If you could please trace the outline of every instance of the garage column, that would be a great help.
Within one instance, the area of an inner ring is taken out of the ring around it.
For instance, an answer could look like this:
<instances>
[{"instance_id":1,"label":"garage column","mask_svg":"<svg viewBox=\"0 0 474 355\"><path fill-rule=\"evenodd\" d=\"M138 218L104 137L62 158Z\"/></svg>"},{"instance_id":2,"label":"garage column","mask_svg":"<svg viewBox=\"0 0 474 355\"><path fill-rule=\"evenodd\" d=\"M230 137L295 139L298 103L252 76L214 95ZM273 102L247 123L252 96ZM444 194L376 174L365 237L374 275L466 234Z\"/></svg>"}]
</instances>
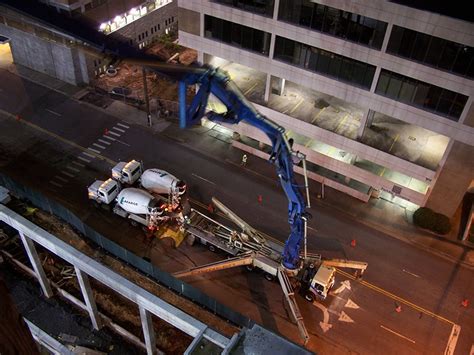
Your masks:
<instances>
[{"instance_id":1,"label":"garage column","mask_svg":"<svg viewBox=\"0 0 474 355\"><path fill-rule=\"evenodd\" d=\"M272 76L269 74L267 74L266 77L266 81L264 97L264 101L267 103L268 103L271 89L271 84Z\"/></svg>"},{"instance_id":2,"label":"garage column","mask_svg":"<svg viewBox=\"0 0 474 355\"><path fill-rule=\"evenodd\" d=\"M362 137L366 127L370 127L372 124L374 116L375 111L368 109L365 113L361 119L360 124L358 128L357 137L358 138Z\"/></svg>"},{"instance_id":3,"label":"garage column","mask_svg":"<svg viewBox=\"0 0 474 355\"><path fill-rule=\"evenodd\" d=\"M75 271L81 290L91 321L94 329L99 330L101 327L101 322L93 294L91 289L88 275L81 270L75 266Z\"/></svg>"},{"instance_id":4,"label":"garage column","mask_svg":"<svg viewBox=\"0 0 474 355\"><path fill-rule=\"evenodd\" d=\"M44 270L40 261L33 241L29 238L22 233L24 232L18 231L25 249L28 255L31 264L35 272L37 279L39 282L45 296L49 298L53 296L53 293L50 286L49 281L45 274Z\"/></svg>"},{"instance_id":5,"label":"garage column","mask_svg":"<svg viewBox=\"0 0 474 355\"><path fill-rule=\"evenodd\" d=\"M275 87L277 95L282 96L284 92L286 80L282 78L277 78L276 83L276 87Z\"/></svg>"}]
</instances>

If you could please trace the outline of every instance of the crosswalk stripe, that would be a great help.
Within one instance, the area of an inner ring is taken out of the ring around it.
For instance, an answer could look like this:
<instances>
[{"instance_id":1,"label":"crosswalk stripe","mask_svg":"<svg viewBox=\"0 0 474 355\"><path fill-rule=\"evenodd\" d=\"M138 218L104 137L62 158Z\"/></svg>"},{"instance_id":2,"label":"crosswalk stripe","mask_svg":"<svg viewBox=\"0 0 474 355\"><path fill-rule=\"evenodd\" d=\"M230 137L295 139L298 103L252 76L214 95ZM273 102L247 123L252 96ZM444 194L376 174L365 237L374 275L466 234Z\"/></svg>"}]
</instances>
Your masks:
<instances>
[{"instance_id":1,"label":"crosswalk stripe","mask_svg":"<svg viewBox=\"0 0 474 355\"><path fill-rule=\"evenodd\" d=\"M115 136L120 137L120 134L114 133L116 132L109 131L109 134L111 134Z\"/></svg>"},{"instance_id":2,"label":"crosswalk stripe","mask_svg":"<svg viewBox=\"0 0 474 355\"><path fill-rule=\"evenodd\" d=\"M76 161L72 161L72 165L73 164L82 168L83 168L86 166Z\"/></svg>"},{"instance_id":3,"label":"crosswalk stripe","mask_svg":"<svg viewBox=\"0 0 474 355\"><path fill-rule=\"evenodd\" d=\"M104 144L108 145L112 144L111 143L101 139L98 139L98 141Z\"/></svg>"},{"instance_id":4,"label":"crosswalk stripe","mask_svg":"<svg viewBox=\"0 0 474 355\"><path fill-rule=\"evenodd\" d=\"M99 148L103 149L107 148L96 143L93 143L93 145Z\"/></svg>"},{"instance_id":5,"label":"crosswalk stripe","mask_svg":"<svg viewBox=\"0 0 474 355\"><path fill-rule=\"evenodd\" d=\"M74 175L67 172L66 171L62 171L62 175L63 174L72 178L74 178Z\"/></svg>"},{"instance_id":6,"label":"crosswalk stripe","mask_svg":"<svg viewBox=\"0 0 474 355\"><path fill-rule=\"evenodd\" d=\"M77 158L87 163L90 163L92 161L87 159L86 159L80 156L77 157Z\"/></svg>"},{"instance_id":7,"label":"crosswalk stripe","mask_svg":"<svg viewBox=\"0 0 474 355\"><path fill-rule=\"evenodd\" d=\"M120 132L125 133L125 130L115 127L111 128L114 130L116 130Z\"/></svg>"},{"instance_id":8,"label":"crosswalk stripe","mask_svg":"<svg viewBox=\"0 0 474 355\"><path fill-rule=\"evenodd\" d=\"M95 158L95 156L86 152L81 153L91 158Z\"/></svg>"},{"instance_id":9,"label":"crosswalk stripe","mask_svg":"<svg viewBox=\"0 0 474 355\"><path fill-rule=\"evenodd\" d=\"M104 137L110 140L114 141L117 139L107 136L109 135L104 135Z\"/></svg>"},{"instance_id":10,"label":"crosswalk stripe","mask_svg":"<svg viewBox=\"0 0 474 355\"><path fill-rule=\"evenodd\" d=\"M52 184L58 187L62 187L64 186L54 181L50 181L50 184Z\"/></svg>"},{"instance_id":11,"label":"crosswalk stripe","mask_svg":"<svg viewBox=\"0 0 474 355\"><path fill-rule=\"evenodd\" d=\"M80 170L76 168L69 166L66 167L66 168L72 171L76 172L80 172Z\"/></svg>"},{"instance_id":12,"label":"crosswalk stripe","mask_svg":"<svg viewBox=\"0 0 474 355\"><path fill-rule=\"evenodd\" d=\"M101 152L95 149L88 147L87 149L98 154L102 153Z\"/></svg>"},{"instance_id":13,"label":"crosswalk stripe","mask_svg":"<svg viewBox=\"0 0 474 355\"><path fill-rule=\"evenodd\" d=\"M130 128L130 127L126 125L121 123L118 123L116 124L124 128L128 128L126 129Z\"/></svg>"},{"instance_id":14,"label":"crosswalk stripe","mask_svg":"<svg viewBox=\"0 0 474 355\"><path fill-rule=\"evenodd\" d=\"M60 176L55 176L55 179L57 179L63 182L68 182L68 180Z\"/></svg>"}]
</instances>

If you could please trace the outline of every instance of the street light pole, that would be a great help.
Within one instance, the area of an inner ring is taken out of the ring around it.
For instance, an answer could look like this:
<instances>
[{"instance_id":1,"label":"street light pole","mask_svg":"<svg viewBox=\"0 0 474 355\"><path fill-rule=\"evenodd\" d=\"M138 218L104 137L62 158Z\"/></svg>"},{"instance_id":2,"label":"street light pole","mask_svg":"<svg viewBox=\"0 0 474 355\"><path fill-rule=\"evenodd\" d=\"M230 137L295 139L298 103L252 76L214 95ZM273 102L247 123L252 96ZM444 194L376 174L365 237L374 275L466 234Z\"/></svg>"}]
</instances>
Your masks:
<instances>
[{"instance_id":1,"label":"street light pole","mask_svg":"<svg viewBox=\"0 0 474 355\"><path fill-rule=\"evenodd\" d=\"M147 82L146 77L146 71L145 67L142 67L143 81L144 94L146 109L148 124L149 127L153 126L152 125L151 116L149 99L148 94Z\"/></svg>"}]
</instances>

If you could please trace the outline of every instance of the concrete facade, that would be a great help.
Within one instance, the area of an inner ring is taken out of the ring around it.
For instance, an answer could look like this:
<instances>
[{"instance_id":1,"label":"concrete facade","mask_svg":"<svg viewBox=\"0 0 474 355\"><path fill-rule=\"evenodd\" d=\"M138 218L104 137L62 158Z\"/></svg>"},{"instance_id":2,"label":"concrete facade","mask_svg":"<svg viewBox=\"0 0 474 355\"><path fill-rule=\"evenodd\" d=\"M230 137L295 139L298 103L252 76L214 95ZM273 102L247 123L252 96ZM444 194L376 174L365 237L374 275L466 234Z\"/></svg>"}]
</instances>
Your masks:
<instances>
[{"instance_id":1,"label":"concrete facade","mask_svg":"<svg viewBox=\"0 0 474 355\"><path fill-rule=\"evenodd\" d=\"M470 46L474 46L474 27L471 23L383 1L360 0L348 2L340 0L323 0L316 3L387 22L387 27L381 50L371 48L307 28L298 26L278 20L278 9L280 0L275 0L273 17L267 17L233 7L206 0L179 0L180 14L185 13L187 18L199 19L200 34L195 33L197 25L180 27L179 36L181 44L198 50L202 58L213 56L244 65L276 78L285 79L309 89L315 90L363 107L366 112L374 111L449 137L452 143L448 145L441 162L435 171L423 167L368 146L358 141L325 130L263 106L258 106L259 111L295 132L320 141L392 170L430 184L426 193L420 193L407 187L402 188L392 181L360 169L350 163L345 163L315 152L306 152L309 161L371 186L373 190L383 190L421 206L428 205L449 216L453 215L474 175L474 169L464 171L464 175L456 184L450 183L452 199L441 204L434 202L443 199L443 193L448 187L442 173L444 166L449 170L450 162L454 163L463 149L454 149L460 144L469 152L474 144L474 130L472 122L474 83L471 79L386 53L386 49L393 26L399 26ZM323 75L273 59L275 40L277 36L300 42L375 66L375 73L370 90L365 90ZM468 100L458 121L451 120L431 112L376 94L375 90L382 68L467 96ZM271 34L271 44L268 56L248 51L204 36L204 18L205 14L211 16L267 32ZM240 125L235 130L256 140L263 139L257 129ZM271 86L267 83L264 94L267 100ZM361 122L359 137L364 130L366 122ZM349 189L349 195L357 195Z\"/></svg>"},{"instance_id":2,"label":"concrete facade","mask_svg":"<svg viewBox=\"0 0 474 355\"><path fill-rule=\"evenodd\" d=\"M74 85L81 85L89 83L91 68L92 70L92 59L87 55L75 46L71 40L61 35L45 29L38 25L26 20L17 18L13 13L5 12L4 16L0 17L0 33L10 39L10 45L14 62L37 71L59 79Z\"/></svg>"}]
</instances>

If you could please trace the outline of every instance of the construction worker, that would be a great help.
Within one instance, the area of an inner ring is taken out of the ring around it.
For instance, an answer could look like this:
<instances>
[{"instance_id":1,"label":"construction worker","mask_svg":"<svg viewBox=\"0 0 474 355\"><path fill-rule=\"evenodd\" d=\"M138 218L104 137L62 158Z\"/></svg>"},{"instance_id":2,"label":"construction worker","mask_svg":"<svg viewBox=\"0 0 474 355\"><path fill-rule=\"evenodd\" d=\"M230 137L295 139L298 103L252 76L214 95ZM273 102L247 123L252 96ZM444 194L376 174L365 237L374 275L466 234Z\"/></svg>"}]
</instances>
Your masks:
<instances>
[{"instance_id":1,"label":"construction worker","mask_svg":"<svg viewBox=\"0 0 474 355\"><path fill-rule=\"evenodd\" d=\"M242 160L241 165L245 167L245 166L247 162L247 156L245 153L242 157Z\"/></svg>"}]
</instances>

